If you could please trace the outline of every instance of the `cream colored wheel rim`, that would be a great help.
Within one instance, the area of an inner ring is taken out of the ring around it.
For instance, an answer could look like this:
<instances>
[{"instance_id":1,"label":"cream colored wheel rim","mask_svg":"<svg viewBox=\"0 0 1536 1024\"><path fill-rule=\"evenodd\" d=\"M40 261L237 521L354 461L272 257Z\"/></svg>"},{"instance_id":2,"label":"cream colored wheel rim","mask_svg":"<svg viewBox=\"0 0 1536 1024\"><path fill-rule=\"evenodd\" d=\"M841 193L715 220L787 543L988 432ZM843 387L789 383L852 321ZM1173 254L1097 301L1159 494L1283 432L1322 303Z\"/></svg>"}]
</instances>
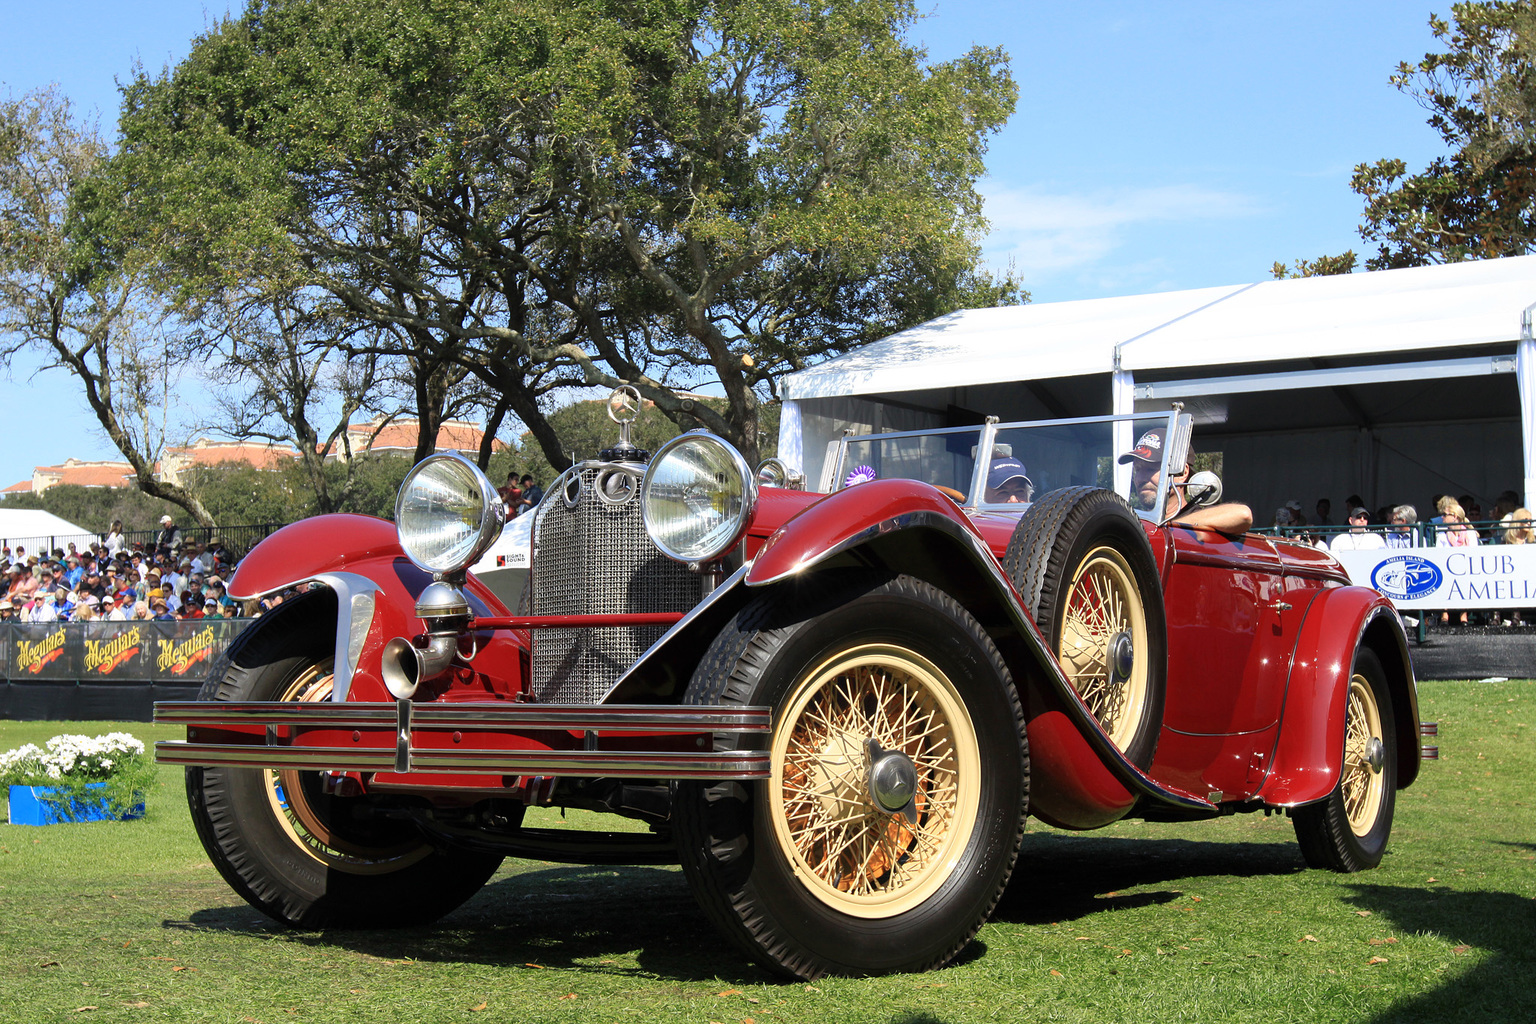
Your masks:
<instances>
[{"instance_id":1,"label":"cream colored wheel rim","mask_svg":"<svg viewBox=\"0 0 1536 1024\"><path fill-rule=\"evenodd\" d=\"M1147 712L1150 651L1145 611L1129 564L1120 552L1106 546L1090 550L1074 572L1062 615L1058 658L1068 680L1116 745L1123 751L1132 742ZM1115 646L1128 640L1133 657L1128 675L1115 664Z\"/></svg>"},{"instance_id":2,"label":"cream colored wheel rim","mask_svg":"<svg viewBox=\"0 0 1536 1024\"><path fill-rule=\"evenodd\" d=\"M265 790L275 818L297 848L326 867L352 874L371 875L392 873L419 861L431 853L431 847L423 842L410 842L383 849L364 848L349 843L337 836L316 812L305 795L300 771L291 769L279 770L261 769L265 784ZM291 684L278 699L285 701L324 701L330 699L334 675L328 663L311 667Z\"/></svg>"},{"instance_id":3,"label":"cream colored wheel rim","mask_svg":"<svg viewBox=\"0 0 1536 1024\"><path fill-rule=\"evenodd\" d=\"M1354 835L1362 838L1370 834L1380 816L1385 782L1383 770L1370 764L1371 745L1373 740L1384 743L1380 711L1374 693L1363 675L1352 675L1347 702L1344 765L1340 788L1347 820Z\"/></svg>"},{"instance_id":4,"label":"cream colored wheel rim","mask_svg":"<svg viewBox=\"0 0 1536 1024\"><path fill-rule=\"evenodd\" d=\"M922 904L951 876L975 825L979 801L980 756L975 731L966 708L950 680L926 658L900 646L873 644L851 648L807 672L789 694L773 736L769 808L776 839L796 876L818 900L845 914L869 919L894 916ZM915 823L904 814L884 812L869 793L870 760L866 741L873 739L884 752L898 752L909 758L916 774Z\"/></svg>"}]
</instances>

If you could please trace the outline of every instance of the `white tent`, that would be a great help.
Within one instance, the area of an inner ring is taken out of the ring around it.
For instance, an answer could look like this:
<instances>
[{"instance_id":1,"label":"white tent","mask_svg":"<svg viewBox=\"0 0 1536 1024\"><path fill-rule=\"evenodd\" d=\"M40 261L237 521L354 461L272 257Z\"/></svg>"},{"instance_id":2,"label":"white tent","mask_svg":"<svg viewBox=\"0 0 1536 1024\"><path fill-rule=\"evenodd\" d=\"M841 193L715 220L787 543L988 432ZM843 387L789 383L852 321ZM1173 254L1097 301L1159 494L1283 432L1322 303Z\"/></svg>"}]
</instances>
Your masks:
<instances>
[{"instance_id":1,"label":"white tent","mask_svg":"<svg viewBox=\"0 0 1536 1024\"><path fill-rule=\"evenodd\" d=\"M14 549L19 544L25 547L29 554L39 553L43 548L65 547L70 540L83 548L82 540L100 539L88 531L47 511L30 509L2 509L0 513L0 541Z\"/></svg>"},{"instance_id":2,"label":"white tent","mask_svg":"<svg viewBox=\"0 0 1536 1024\"><path fill-rule=\"evenodd\" d=\"M1467 263L1093 300L960 311L883 339L873 345L785 378L779 455L818 479L825 443L847 428L881 430L964 424L992 414L1010 420L1164 409L1179 401L1196 415L1196 448L1223 452L1228 494L1252 502L1260 522L1287 497L1302 499L1309 515L1313 498L1331 495L1338 522L1344 496L1359 492L1371 506L1408 501L1424 509L1433 493L1471 493L1489 507L1497 493L1511 488L1536 503L1536 342L1531 341L1530 312L1536 304L1536 255Z\"/></svg>"}]
</instances>

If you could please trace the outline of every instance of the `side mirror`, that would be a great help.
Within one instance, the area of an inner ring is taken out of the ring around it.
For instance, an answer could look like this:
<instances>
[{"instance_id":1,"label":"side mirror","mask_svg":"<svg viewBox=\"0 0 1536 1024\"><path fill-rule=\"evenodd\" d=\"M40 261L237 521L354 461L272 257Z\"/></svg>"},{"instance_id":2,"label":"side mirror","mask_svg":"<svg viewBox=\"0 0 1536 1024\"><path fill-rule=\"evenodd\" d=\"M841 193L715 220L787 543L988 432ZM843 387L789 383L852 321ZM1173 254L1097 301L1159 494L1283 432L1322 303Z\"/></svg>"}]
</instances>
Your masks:
<instances>
[{"instance_id":1,"label":"side mirror","mask_svg":"<svg viewBox=\"0 0 1536 1024\"><path fill-rule=\"evenodd\" d=\"M1212 471L1202 471L1194 474L1186 484L1185 493L1189 504L1196 507L1213 505L1220 501L1222 494L1222 484L1220 478Z\"/></svg>"}]
</instances>

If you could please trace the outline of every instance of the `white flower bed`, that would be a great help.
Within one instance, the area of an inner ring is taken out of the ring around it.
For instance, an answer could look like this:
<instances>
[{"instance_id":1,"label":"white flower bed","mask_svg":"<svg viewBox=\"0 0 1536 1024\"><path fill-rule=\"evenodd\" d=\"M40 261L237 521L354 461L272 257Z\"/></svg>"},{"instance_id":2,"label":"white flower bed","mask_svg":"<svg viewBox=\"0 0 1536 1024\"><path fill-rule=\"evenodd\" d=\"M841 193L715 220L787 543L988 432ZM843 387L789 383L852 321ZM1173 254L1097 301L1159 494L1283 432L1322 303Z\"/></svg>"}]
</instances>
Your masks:
<instances>
[{"instance_id":1,"label":"white flower bed","mask_svg":"<svg viewBox=\"0 0 1536 1024\"><path fill-rule=\"evenodd\" d=\"M0 779L26 777L51 780L78 779L107 779L132 759L143 756L145 748L141 741L127 733L115 732L95 737L73 734L62 734L48 739L44 748L27 744L0 754Z\"/></svg>"}]
</instances>

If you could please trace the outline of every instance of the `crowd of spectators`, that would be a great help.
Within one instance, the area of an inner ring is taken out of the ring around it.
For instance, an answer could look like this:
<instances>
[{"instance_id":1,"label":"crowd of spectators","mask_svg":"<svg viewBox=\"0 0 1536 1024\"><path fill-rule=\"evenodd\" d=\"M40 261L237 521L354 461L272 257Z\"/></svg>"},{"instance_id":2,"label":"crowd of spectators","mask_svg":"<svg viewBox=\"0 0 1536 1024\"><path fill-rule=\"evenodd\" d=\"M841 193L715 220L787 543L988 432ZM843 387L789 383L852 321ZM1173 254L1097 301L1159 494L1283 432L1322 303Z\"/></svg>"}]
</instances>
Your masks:
<instances>
[{"instance_id":1,"label":"crowd of spectators","mask_svg":"<svg viewBox=\"0 0 1536 1024\"><path fill-rule=\"evenodd\" d=\"M226 581L234 570L235 556L215 540L211 545L200 540L186 540L170 516L164 516L153 543L128 545L120 522L114 522L102 540L77 551L76 543L50 551L28 552L24 546L0 546L0 621L51 622L218 619L239 617L257 609L243 609L226 591Z\"/></svg>"},{"instance_id":2,"label":"crowd of spectators","mask_svg":"<svg viewBox=\"0 0 1536 1024\"><path fill-rule=\"evenodd\" d=\"M497 490L506 508L507 520L530 511L542 500L543 490L529 473L520 477L515 473L510 473L503 487Z\"/></svg>"},{"instance_id":3,"label":"crowd of spectators","mask_svg":"<svg viewBox=\"0 0 1536 1024\"><path fill-rule=\"evenodd\" d=\"M1501 493L1485 520L1483 506L1471 495L1436 495L1432 503L1436 514L1421 526L1418 509L1412 504L1387 505L1371 512L1357 494L1346 498L1344 524L1331 522L1331 500L1319 499L1311 522L1303 515L1301 503L1293 499L1275 511L1273 526L1284 535L1331 551L1430 546L1466 547L1493 544L1533 543L1532 512L1520 505L1520 496L1512 490Z\"/></svg>"},{"instance_id":4,"label":"crowd of spectators","mask_svg":"<svg viewBox=\"0 0 1536 1024\"><path fill-rule=\"evenodd\" d=\"M1277 532L1330 551L1422 547L1470 547L1487 545L1536 543L1531 510L1521 505L1521 497L1512 490L1500 494L1485 519L1483 507L1473 495L1435 495L1432 504L1436 514L1421 525L1418 510L1411 504L1386 505L1372 514L1356 494L1346 500L1346 525L1336 527L1330 520L1331 502L1327 498L1318 500L1315 519L1309 524L1303 515L1299 501L1292 500L1275 512L1274 522ZM1450 624L1453 613L1460 624L1474 625L1484 621L1510 626L1526 624L1519 610L1470 612L1439 612L1440 622Z\"/></svg>"}]
</instances>

